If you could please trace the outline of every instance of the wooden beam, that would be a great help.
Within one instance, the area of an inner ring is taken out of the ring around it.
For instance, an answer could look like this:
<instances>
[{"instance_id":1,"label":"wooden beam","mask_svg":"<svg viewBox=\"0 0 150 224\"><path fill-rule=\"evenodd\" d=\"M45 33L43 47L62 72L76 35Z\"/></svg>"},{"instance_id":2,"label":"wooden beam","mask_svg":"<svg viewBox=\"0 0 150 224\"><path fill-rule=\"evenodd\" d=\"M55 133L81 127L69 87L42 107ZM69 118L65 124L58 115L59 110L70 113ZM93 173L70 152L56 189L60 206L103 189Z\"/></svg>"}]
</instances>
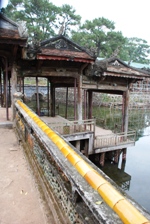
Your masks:
<instances>
[{"instance_id":1,"label":"wooden beam","mask_svg":"<svg viewBox=\"0 0 150 224\"><path fill-rule=\"evenodd\" d=\"M82 86L83 89L90 89L101 90L105 90L120 91L126 91L127 89L127 87L125 86L114 86L116 87L112 86L103 84L97 84L99 85L95 84L87 84L83 83Z\"/></svg>"}]
</instances>

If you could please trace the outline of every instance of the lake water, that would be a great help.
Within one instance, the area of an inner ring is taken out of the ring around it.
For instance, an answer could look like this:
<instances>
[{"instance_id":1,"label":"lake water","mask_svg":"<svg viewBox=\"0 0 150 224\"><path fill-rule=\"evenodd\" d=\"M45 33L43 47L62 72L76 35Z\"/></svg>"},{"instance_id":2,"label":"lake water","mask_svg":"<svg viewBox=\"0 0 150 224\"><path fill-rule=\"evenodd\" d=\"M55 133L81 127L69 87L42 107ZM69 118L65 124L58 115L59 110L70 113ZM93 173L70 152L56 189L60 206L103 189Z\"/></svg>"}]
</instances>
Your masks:
<instances>
[{"instance_id":1,"label":"lake water","mask_svg":"<svg viewBox=\"0 0 150 224\"><path fill-rule=\"evenodd\" d=\"M136 142L135 147L128 148L127 156L127 160L125 170L125 172L129 173L131 177L130 187L127 193L133 197L136 201L144 207L150 212L150 136L143 136Z\"/></svg>"},{"instance_id":2,"label":"lake water","mask_svg":"<svg viewBox=\"0 0 150 224\"><path fill-rule=\"evenodd\" d=\"M133 147L129 147L127 150L127 157L126 162L123 167L122 170L121 158L119 164L115 164L108 162L107 161L103 169L102 170L111 178L122 188L125 190L128 195L129 195L149 212L150 212L150 126L146 127L142 128L138 131L143 134L140 136ZM140 124L140 119L139 122Z\"/></svg>"}]
</instances>

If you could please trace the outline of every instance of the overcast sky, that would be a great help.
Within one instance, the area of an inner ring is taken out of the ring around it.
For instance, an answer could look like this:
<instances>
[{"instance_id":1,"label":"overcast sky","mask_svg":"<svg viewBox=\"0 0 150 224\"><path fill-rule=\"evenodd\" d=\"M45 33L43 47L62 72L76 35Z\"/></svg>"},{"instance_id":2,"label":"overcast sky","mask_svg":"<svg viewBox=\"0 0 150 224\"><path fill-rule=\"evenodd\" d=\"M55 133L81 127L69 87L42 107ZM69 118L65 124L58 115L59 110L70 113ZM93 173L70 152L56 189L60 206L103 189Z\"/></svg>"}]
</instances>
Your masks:
<instances>
[{"instance_id":1,"label":"overcast sky","mask_svg":"<svg viewBox=\"0 0 150 224\"><path fill-rule=\"evenodd\" d=\"M136 37L144 39L150 44L150 0L145 0L141 1L135 0L127 0L123 1L119 0L93 0L89 1L83 0L51 0L52 3L58 6L60 6L63 4L68 4L74 7L75 11L76 9L76 14L79 14L82 18L82 23L86 20L91 20L95 18L104 17L110 20L115 22L116 31L121 31L125 37ZM8 0L2 0L2 3L6 5Z\"/></svg>"}]
</instances>

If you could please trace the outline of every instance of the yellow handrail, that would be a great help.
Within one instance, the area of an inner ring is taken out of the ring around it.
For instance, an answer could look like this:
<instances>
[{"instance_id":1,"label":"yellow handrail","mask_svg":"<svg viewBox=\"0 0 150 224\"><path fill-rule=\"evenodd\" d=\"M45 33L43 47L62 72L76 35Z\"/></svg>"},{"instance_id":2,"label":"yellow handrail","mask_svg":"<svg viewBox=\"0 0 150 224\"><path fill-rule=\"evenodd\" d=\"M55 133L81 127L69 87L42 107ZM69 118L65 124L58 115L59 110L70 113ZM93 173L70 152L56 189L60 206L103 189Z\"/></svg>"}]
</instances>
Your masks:
<instances>
[{"instance_id":1,"label":"yellow handrail","mask_svg":"<svg viewBox=\"0 0 150 224\"><path fill-rule=\"evenodd\" d=\"M57 134L51 129L33 112L28 108L25 104L18 100L17 102L20 107L27 113L29 117L33 119L33 120L42 130L55 144L58 148L68 160L76 169L80 174L90 185L93 188L98 192L103 199L118 215L123 222L123 223L128 224L150 224L150 221L141 214L123 195L119 192L106 180L95 170L79 155Z\"/></svg>"}]
</instances>

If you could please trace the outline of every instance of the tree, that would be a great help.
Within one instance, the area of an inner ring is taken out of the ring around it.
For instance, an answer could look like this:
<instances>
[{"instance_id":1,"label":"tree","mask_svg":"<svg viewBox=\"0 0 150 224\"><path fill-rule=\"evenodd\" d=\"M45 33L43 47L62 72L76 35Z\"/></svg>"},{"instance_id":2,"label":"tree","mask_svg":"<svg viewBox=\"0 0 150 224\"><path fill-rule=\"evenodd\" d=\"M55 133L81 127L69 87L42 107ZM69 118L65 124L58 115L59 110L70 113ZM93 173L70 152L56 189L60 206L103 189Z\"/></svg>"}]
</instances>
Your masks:
<instances>
[{"instance_id":1,"label":"tree","mask_svg":"<svg viewBox=\"0 0 150 224\"><path fill-rule=\"evenodd\" d=\"M29 36L31 39L36 34L37 41L38 40L42 40L54 35L56 26L57 15L60 13L59 8L54 5L47 0L10 0L9 4L8 5L5 10L6 15L15 20L16 22L21 20L26 21L26 25L28 30Z\"/></svg>"},{"instance_id":2,"label":"tree","mask_svg":"<svg viewBox=\"0 0 150 224\"><path fill-rule=\"evenodd\" d=\"M87 20L86 20L84 25L80 27L81 33L79 31L79 34L75 34L73 31L73 35L72 38L78 40L80 44L84 45L86 42L86 44L88 48L95 47L96 49L96 54L97 56L101 56L101 53L105 47L107 40L107 33L110 32L115 29L114 22L111 21L102 17L103 18L97 18L91 21ZM85 36L81 39L80 40L81 34Z\"/></svg>"},{"instance_id":3,"label":"tree","mask_svg":"<svg viewBox=\"0 0 150 224\"><path fill-rule=\"evenodd\" d=\"M72 26L74 28L80 25L81 16L79 15L75 15L75 9L73 9L73 7L67 4L64 4L60 9L60 14L59 21L60 19L59 23L61 26L60 31L59 29L59 34L62 34L66 36L67 35L69 36Z\"/></svg>"},{"instance_id":4,"label":"tree","mask_svg":"<svg viewBox=\"0 0 150 224\"><path fill-rule=\"evenodd\" d=\"M140 38L134 37L132 38L128 38L125 46L125 49L127 53L127 60L130 65L131 61L133 61L139 63L143 63L148 64L150 63L150 59L148 59L148 58L150 51L150 47L147 42L147 41Z\"/></svg>"},{"instance_id":5,"label":"tree","mask_svg":"<svg viewBox=\"0 0 150 224\"><path fill-rule=\"evenodd\" d=\"M123 59L122 56L123 56L122 52L124 51L124 46L126 42L126 38L124 37L123 36L121 32L120 31L116 32L114 31L110 31L112 32L108 32L106 38L106 43L101 54L103 58L104 57L109 57L114 55L115 56L119 57Z\"/></svg>"}]
</instances>

